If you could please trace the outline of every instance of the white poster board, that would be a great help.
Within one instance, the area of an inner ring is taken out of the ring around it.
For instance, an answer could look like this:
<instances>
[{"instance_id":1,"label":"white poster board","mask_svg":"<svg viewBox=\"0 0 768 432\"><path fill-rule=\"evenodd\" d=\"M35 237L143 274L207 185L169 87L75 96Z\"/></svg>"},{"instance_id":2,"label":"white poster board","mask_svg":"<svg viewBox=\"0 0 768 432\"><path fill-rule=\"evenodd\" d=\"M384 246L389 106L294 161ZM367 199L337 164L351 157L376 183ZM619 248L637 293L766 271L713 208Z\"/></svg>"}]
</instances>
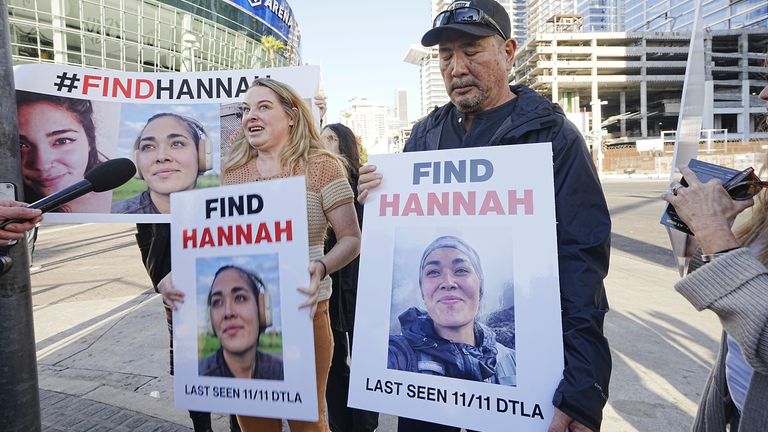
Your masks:
<instances>
[{"instance_id":1,"label":"white poster board","mask_svg":"<svg viewBox=\"0 0 768 432\"><path fill-rule=\"evenodd\" d=\"M129 158L136 164L139 174L113 191L88 194L70 203L68 212L53 212L46 215L46 222L59 223L102 222L169 222L169 217L147 203L152 191L165 197L178 191L219 186L222 162L240 130L239 107L247 90L255 78L271 78L291 85L316 115L318 111L313 102L320 85L320 67L312 66L206 72L172 72L146 73L91 69L52 64L27 64L14 67L21 150L21 164L25 201L30 202L59 191L83 179L83 175L101 162L115 158ZM139 149L146 133L153 136L189 135L195 143L188 143L189 152L180 150L160 154ZM156 119L170 115L175 116L161 128ZM151 122L158 128L150 131L147 127ZM166 156L161 165L156 159Z\"/></svg>"},{"instance_id":2,"label":"white poster board","mask_svg":"<svg viewBox=\"0 0 768 432\"><path fill-rule=\"evenodd\" d=\"M172 263L174 285L185 292L185 301L174 314L174 385L176 406L189 410L221 412L255 416L317 421L313 327L308 308L297 308L307 298L296 289L308 286L308 245L305 177L283 179L177 193L172 196ZM269 316L271 311L271 322L257 322L260 316Z\"/></svg>"},{"instance_id":3,"label":"white poster board","mask_svg":"<svg viewBox=\"0 0 768 432\"><path fill-rule=\"evenodd\" d=\"M550 402L563 371L563 358L551 145L547 143L371 156L370 161L383 176L382 184L368 196L365 207L349 402L350 406L470 429L488 431L546 431L555 410ZM468 327L475 344L464 345L450 342L466 337ZM514 366L509 367L509 351L514 351ZM487 343L493 333L497 343ZM474 283L466 274L475 274Z\"/></svg>"}]
</instances>

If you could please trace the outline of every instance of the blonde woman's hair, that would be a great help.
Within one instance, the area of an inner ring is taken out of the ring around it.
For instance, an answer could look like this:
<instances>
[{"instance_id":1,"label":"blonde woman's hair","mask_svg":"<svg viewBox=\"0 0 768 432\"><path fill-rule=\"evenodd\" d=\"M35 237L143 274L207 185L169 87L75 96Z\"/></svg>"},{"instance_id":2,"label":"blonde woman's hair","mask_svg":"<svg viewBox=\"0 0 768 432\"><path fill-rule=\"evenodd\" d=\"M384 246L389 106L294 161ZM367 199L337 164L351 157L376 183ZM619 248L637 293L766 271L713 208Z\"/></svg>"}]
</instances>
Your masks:
<instances>
[{"instance_id":1,"label":"blonde woman's hair","mask_svg":"<svg viewBox=\"0 0 768 432\"><path fill-rule=\"evenodd\" d=\"M286 84L269 78L261 78L254 80L249 90L255 87L266 87L275 93L280 104L293 123L290 129L288 144L282 148L278 156L282 169L292 175L302 174L305 170L308 162L311 158L321 155L325 155L340 163L335 155L326 149L320 141L320 136L314 125L313 117L310 109L295 90ZM223 167L223 172L243 166L258 155L258 151L249 144L244 131L241 127L224 162Z\"/></svg>"},{"instance_id":2,"label":"blonde woman's hair","mask_svg":"<svg viewBox=\"0 0 768 432\"><path fill-rule=\"evenodd\" d=\"M741 245L746 246L758 241L759 250L758 259L768 267L768 200L764 190L755 197L755 204L752 208L750 218L735 230L735 234ZM768 152L759 175L762 177L768 168Z\"/></svg>"}]
</instances>

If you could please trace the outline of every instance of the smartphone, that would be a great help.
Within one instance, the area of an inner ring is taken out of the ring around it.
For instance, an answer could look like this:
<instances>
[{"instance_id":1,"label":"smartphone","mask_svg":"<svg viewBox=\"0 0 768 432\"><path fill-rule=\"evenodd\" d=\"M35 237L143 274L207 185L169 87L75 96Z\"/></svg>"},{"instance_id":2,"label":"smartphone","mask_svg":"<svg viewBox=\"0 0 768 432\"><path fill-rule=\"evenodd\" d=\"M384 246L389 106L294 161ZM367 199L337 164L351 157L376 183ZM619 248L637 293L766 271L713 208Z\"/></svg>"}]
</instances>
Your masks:
<instances>
[{"instance_id":1,"label":"smartphone","mask_svg":"<svg viewBox=\"0 0 768 432\"><path fill-rule=\"evenodd\" d=\"M15 184L10 182L0 182L0 200L17 200Z\"/></svg>"}]
</instances>

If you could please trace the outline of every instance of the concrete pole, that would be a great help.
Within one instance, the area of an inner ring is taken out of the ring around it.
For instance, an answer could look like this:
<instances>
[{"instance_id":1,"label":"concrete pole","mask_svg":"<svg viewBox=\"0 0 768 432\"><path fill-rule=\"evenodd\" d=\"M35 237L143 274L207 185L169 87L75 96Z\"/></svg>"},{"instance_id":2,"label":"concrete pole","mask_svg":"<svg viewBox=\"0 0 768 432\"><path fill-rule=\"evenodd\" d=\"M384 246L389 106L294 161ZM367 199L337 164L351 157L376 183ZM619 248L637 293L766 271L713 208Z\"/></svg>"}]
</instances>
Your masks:
<instances>
[{"instance_id":1,"label":"concrete pole","mask_svg":"<svg viewBox=\"0 0 768 432\"><path fill-rule=\"evenodd\" d=\"M0 432L39 432L41 428L36 356L32 310L30 278L26 242L22 241L8 250L7 255L15 262L10 271L0 277L0 346L3 352L0 356ZM0 106L0 181L13 183L17 191L17 197L22 198L23 192L21 180L17 113L16 109L7 0L0 0L0 98L3 102Z\"/></svg>"},{"instance_id":2,"label":"concrete pole","mask_svg":"<svg viewBox=\"0 0 768 432\"><path fill-rule=\"evenodd\" d=\"M602 149L602 121L601 106L603 102L599 99L598 77L598 71L597 64L598 60L597 53L597 38L591 39L591 46L593 50L591 57L591 75L592 79L591 94L592 116L592 130L594 141L593 150L597 156L597 165L596 167L598 176L602 176L603 160L604 157Z\"/></svg>"},{"instance_id":3,"label":"concrete pole","mask_svg":"<svg viewBox=\"0 0 768 432\"><path fill-rule=\"evenodd\" d=\"M741 57L739 64L741 70L739 75L742 84L741 89L741 97L743 108L742 114L737 115L737 133L742 132L742 142L747 144L750 140L750 135L751 129L750 120L751 104L749 72L749 39L746 31L742 30L742 34L739 37L739 44Z\"/></svg>"},{"instance_id":4,"label":"concrete pole","mask_svg":"<svg viewBox=\"0 0 768 432\"><path fill-rule=\"evenodd\" d=\"M559 87L557 79L559 72L557 63L558 61L558 55L557 50L558 42L557 35L555 35L552 40L552 47L553 51L551 56L552 66L552 76L553 78L551 96L551 101L554 103L559 103Z\"/></svg>"},{"instance_id":5,"label":"concrete pole","mask_svg":"<svg viewBox=\"0 0 768 432\"><path fill-rule=\"evenodd\" d=\"M620 96L619 105L620 103L619 112L621 113L622 117L620 121L620 132L622 137L627 137L626 116L625 118L626 110L626 91L622 90L619 95Z\"/></svg>"},{"instance_id":6,"label":"concrete pole","mask_svg":"<svg viewBox=\"0 0 768 432\"><path fill-rule=\"evenodd\" d=\"M647 52L647 38L642 37L641 71L640 94L640 109L641 115L640 119L641 123L641 137L646 138L648 137L648 124L647 91L647 72L646 68Z\"/></svg>"},{"instance_id":7,"label":"concrete pole","mask_svg":"<svg viewBox=\"0 0 768 432\"><path fill-rule=\"evenodd\" d=\"M66 35L65 31L66 27L65 10L66 6L64 0L51 0L52 23L54 54L53 61L58 64L67 64L68 58Z\"/></svg>"},{"instance_id":8,"label":"concrete pole","mask_svg":"<svg viewBox=\"0 0 768 432\"><path fill-rule=\"evenodd\" d=\"M593 52L592 57L592 74L591 97L592 119L593 151L597 158L597 163L596 167L598 176L602 176L603 159L602 142L602 121L601 106L603 102L599 97L599 90L597 76L597 54ZM596 39L592 39L592 47L596 48Z\"/></svg>"}]
</instances>

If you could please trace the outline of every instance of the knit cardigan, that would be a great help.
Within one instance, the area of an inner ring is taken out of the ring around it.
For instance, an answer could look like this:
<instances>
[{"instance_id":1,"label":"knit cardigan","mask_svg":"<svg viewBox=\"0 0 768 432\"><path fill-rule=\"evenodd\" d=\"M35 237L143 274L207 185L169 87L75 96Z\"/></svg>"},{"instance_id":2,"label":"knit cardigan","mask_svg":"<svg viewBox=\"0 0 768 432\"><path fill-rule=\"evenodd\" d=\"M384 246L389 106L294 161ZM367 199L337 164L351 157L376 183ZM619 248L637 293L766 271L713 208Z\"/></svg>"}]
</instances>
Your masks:
<instances>
[{"instance_id":1,"label":"knit cardigan","mask_svg":"<svg viewBox=\"0 0 768 432\"><path fill-rule=\"evenodd\" d=\"M305 176L306 180L309 256L310 261L320 259L324 256L324 240L329 222L326 215L333 210L343 205L352 203L354 196L341 164L335 159L326 155L320 155L310 159L305 170L299 172ZM262 176L256 165L256 158L253 158L245 164L239 167L225 171L222 176L222 185L228 185L284 178L292 174L284 173L272 176ZM318 301L330 299L332 293L331 278L327 275L320 282Z\"/></svg>"},{"instance_id":2,"label":"knit cardigan","mask_svg":"<svg viewBox=\"0 0 768 432\"><path fill-rule=\"evenodd\" d=\"M727 424L733 422L736 409L729 395L725 373L726 333L736 340L746 360L754 370L738 426L739 432L768 431L768 269L746 248L738 248L691 273L676 284L675 288L698 310L708 309L714 312L720 320L724 330L717 359L707 381L692 430L696 432L725 432Z\"/></svg>"}]
</instances>

